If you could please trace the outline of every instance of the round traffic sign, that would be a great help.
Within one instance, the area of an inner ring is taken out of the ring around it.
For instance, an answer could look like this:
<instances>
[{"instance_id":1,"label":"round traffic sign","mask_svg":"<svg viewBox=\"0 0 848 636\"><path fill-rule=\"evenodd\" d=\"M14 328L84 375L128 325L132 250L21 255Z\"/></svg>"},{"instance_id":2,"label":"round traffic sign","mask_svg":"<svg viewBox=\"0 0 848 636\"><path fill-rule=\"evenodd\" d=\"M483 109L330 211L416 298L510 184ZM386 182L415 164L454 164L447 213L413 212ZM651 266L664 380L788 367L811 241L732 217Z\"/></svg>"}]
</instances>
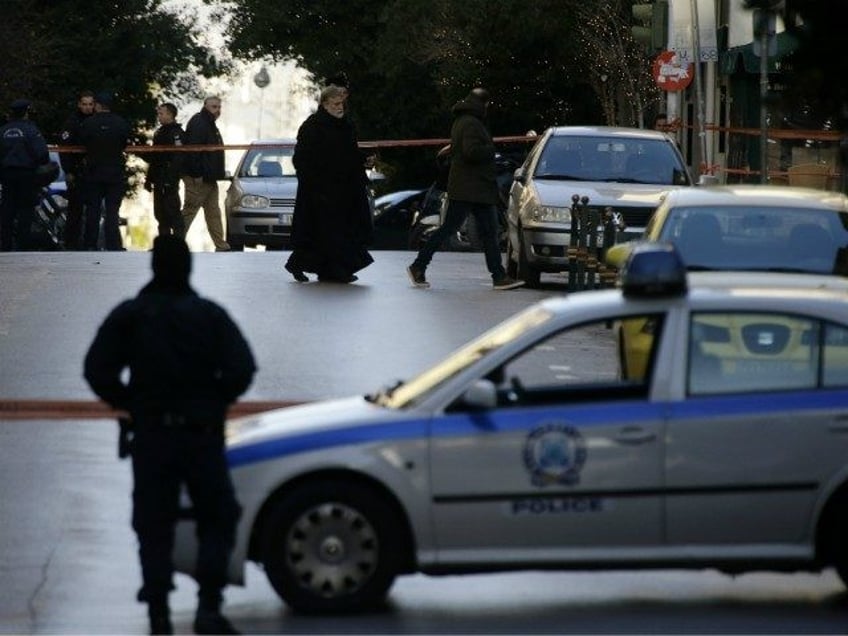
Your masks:
<instances>
[{"instance_id":1,"label":"round traffic sign","mask_svg":"<svg viewBox=\"0 0 848 636\"><path fill-rule=\"evenodd\" d=\"M656 57L653 66L653 76L656 83L662 90L671 92L683 90L691 83L694 71L694 67L693 63L683 60L680 57L675 51L664 51Z\"/></svg>"}]
</instances>

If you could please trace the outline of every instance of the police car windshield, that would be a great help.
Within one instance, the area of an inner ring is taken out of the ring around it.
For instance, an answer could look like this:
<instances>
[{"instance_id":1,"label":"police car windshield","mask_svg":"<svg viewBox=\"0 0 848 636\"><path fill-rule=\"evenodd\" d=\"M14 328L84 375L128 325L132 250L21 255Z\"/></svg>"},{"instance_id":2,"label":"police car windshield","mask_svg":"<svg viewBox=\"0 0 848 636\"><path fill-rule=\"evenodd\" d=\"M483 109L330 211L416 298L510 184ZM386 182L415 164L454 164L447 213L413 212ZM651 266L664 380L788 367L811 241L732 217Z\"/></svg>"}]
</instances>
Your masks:
<instances>
[{"instance_id":1,"label":"police car windshield","mask_svg":"<svg viewBox=\"0 0 848 636\"><path fill-rule=\"evenodd\" d=\"M490 330L464 346L434 366L395 388L390 392L382 392L375 399L378 404L390 408L402 408L412 405L453 377L460 373L485 356L522 336L527 331L536 327L551 319L553 315L550 311L540 307L532 307L518 314Z\"/></svg>"}]
</instances>

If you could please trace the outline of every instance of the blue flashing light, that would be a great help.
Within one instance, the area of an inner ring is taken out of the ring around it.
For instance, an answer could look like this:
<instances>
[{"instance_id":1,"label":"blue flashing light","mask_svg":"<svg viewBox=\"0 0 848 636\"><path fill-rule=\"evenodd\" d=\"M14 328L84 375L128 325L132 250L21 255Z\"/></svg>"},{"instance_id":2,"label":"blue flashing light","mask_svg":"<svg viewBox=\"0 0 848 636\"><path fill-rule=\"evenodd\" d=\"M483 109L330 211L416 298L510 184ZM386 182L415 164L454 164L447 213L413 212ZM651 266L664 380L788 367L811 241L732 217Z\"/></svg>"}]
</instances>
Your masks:
<instances>
[{"instance_id":1,"label":"blue flashing light","mask_svg":"<svg viewBox=\"0 0 848 636\"><path fill-rule=\"evenodd\" d=\"M679 254L671 244L659 243L644 243L635 246L624 266L621 276L621 284L624 295L628 297L663 297L684 295L687 291L686 267Z\"/></svg>"}]
</instances>

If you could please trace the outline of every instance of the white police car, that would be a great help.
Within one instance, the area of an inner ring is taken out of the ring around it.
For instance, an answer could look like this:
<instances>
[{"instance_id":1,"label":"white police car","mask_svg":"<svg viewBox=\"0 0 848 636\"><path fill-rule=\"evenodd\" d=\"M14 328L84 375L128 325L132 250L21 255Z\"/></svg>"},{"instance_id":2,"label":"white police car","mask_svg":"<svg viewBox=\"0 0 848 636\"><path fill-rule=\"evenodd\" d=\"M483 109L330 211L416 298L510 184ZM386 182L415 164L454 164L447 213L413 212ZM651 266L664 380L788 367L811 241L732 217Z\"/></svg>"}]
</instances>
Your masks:
<instances>
[{"instance_id":1,"label":"white police car","mask_svg":"<svg viewBox=\"0 0 848 636\"><path fill-rule=\"evenodd\" d=\"M230 571L232 583L243 583L245 560L260 562L278 595L296 610L320 612L360 610L382 601L397 575L418 572L437 574L523 569L718 568L729 573L759 569L816 571L832 565L848 581L848 291L837 277L741 273L732 285L711 274L686 273L676 251L657 243L634 250L619 289L585 292L547 299L513 316L415 377L374 394L292 407L229 422L228 455L243 513ZM619 333L630 320L645 326L651 344L645 373L635 379L623 373ZM192 523L181 525L175 558L180 570L191 573L196 548Z\"/></svg>"}]
</instances>

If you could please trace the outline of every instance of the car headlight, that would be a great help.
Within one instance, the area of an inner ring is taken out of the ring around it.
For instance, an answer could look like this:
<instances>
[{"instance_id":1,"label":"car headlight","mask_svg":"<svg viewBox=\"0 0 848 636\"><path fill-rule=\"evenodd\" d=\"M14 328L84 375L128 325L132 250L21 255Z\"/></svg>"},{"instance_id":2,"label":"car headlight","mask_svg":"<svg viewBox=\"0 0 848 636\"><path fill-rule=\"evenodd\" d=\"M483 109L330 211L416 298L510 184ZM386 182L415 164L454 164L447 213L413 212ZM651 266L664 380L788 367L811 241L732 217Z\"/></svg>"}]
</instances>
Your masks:
<instances>
[{"instance_id":1,"label":"car headlight","mask_svg":"<svg viewBox=\"0 0 848 636\"><path fill-rule=\"evenodd\" d=\"M529 216L529 221L536 222L559 223L570 225L571 221L571 212L570 208L547 206L540 206L533 209Z\"/></svg>"},{"instance_id":2,"label":"car headlight","mask_svg":"<svg viewBox=\"0 0 848 636\"><path fill-rule=\"evenodd\" d=\"M269 199L266 197L250 194L246 194L241 197L240 203L241 207L257 209L269 207L270 203Z\"/></svg>"}]
</instances>

